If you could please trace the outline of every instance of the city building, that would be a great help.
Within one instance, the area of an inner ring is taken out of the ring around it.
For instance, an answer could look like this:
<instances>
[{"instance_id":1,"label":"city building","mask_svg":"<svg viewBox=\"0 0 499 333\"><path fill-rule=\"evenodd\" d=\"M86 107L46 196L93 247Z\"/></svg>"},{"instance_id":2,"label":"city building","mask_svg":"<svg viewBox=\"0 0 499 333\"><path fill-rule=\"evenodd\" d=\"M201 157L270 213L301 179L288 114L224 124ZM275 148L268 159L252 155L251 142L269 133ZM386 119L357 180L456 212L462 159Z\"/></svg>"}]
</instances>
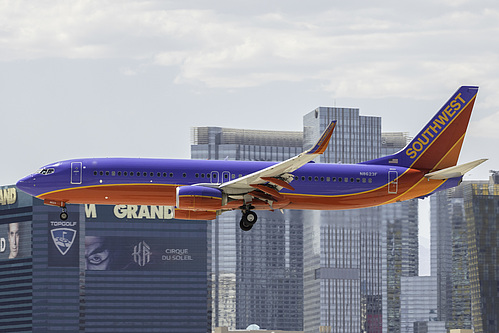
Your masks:
<instances>
[{"instance_id":1,"label":"city building","mask_svg":"<svg viewBox=\"0 0 499 333\"><path fill-rule=\"evenodd\" d=\"M208 221L211 280L212 318L213 330L217 327L226 327L232 330L245 328L254 322L264 329L281 330L301 330L303 326L303 219L301 211L286 210L282 213L264 211L258 212L258 221L249 233L239 229L240 211L226 212L213 221ZM231 129L216 127L197 127L192 130L191 158L196 159L215 159L269 161L281 161L301 153L303 148L303 132L265 131L261 130Z\"/></svg>"},{"instance_id":2,"label":"city building","mask_svg":"<svg viewBox=\"0 0 499 333\"><path fill-rule=\"evenodd\" d=\"M68 205L70 219L62 222L59 217L60 210L17 190L15 186L0 187L0 288L1 300L0 331L9 332L189 332L197 333L211 331L208 300L207 245L207 230L205 221L180 221L171 219L171 207L120 205L116 206Z\"/></svg>"},{"instance_id":3,"label":"city building","mask_svg":"<svg viewBox=\"0 0 499 333\"><path fill-rule=\"evenodd\" d=\"M416 200L372 208L344 211L304 212L304 332L311 332L400 332L401 297L400 293L401 277L406 276L414 276L418 274L418 204ZM324 163L356 163L393 153L403 148L409 140L406 133L381 133L381 118L361 116L358 109L352 108L320 107L304 116L304 149L310 147L331 120L338 120L331 142L326 151L318 160Z\"/></svg>"},{"instance_id":4,"label":"city building","mask_svg":"<svg viewBox=\"0 0 499 333\"><path fill-rule=\"evenodd\" d=\"M410 277L401 277L401 312L400 317L401 327L399 332L404 333L417 333L421 332L430 333L446 333L445 321L438 321L438 299L436 277L432 276L414 276Z\"/></svg>"},{"instance_id":5,"label":"city building","mask_svg":"<svg viewBox=\"0 0 499 333\"><path fill-rule=\"evenodd\" d=\"M431 275L436 278L438 303L438 321L445 321L447 329L472 329L469 270L468 265L468 237L463 190L466 186L463 185L436 193L430 197L431 211Z\"/></svg>"},{"instance_id":6,"label":"city building","mask_svg":"<svg viewBox=\"0 0 499 333\"><path fill-rule=\"evenodd\" d=\"M493 172L489 182L474 182L465 185L464 192L465 212L468 230L469 249L469 275L471 295L471 308L474 333L490 333L499 331L499 204L499 176L498 172Z\"/></svg>"}]
</instances>

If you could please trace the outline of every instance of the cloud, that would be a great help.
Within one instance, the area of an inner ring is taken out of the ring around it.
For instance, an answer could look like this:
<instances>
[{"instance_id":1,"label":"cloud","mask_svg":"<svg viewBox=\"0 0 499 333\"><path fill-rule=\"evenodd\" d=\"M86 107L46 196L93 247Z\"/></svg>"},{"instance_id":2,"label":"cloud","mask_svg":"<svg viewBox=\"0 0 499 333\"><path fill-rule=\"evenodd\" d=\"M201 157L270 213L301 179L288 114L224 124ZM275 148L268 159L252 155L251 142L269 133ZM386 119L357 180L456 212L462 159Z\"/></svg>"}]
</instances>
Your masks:
<instances>
[{"instance_id":1,"label":"cloud","mask_svg":"<svg viewBox=\"0 0 499 333\"><path fill-rule=\"evenodd\" d=\"M471 122L470 127L470 135L477 136L475 137L494 139L499 139L499 110L493 114L483 118L477 121Z\"/></svg>"},{"instance_id":2,"label":"cloud","mask_svg":"<svg viewBox=\"0 0 499 333\"><path fill-rule=\"evenodd\" d=\"M366 97L375 98L391 96L408 97L417 94L429 96L428 85L447 91L465 81L479 84L498 71L494 56L498 51L494 37L499 33L499 12L497 4L484 0L469 7L469 1L442 1L410 4L388 1L376 3L376 7L356 1L339 4L319 1L312 6L295 1L280 6L259 1L250 8L244 1L237 5L224 1L215 1L210 8L203 2L193 2L183 5L153 1L84 1L58 2L46 0L37 2L17 0L3 2L0 6L0 61L23 59L56 58L83 59L123 58L138 62L138 66L169 66L177 69L176 84L197 85L218 89L233 89L262 86L274 82L310 82L320 88L344 97ZM125 75L139 75L140 71L125 68L120 71Z\"/></svg>"}]
</instances>

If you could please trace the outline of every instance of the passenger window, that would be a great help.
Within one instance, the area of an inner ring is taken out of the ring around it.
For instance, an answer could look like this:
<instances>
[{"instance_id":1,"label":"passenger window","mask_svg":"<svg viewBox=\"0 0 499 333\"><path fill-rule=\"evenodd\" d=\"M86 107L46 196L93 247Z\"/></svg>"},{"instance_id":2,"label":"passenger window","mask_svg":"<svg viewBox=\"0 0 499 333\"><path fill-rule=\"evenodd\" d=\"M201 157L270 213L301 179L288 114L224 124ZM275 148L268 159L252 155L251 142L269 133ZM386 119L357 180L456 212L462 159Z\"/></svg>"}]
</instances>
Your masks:
<instances>
[{"instance_id":1,"label":"passenger window","mask_svg":"<svg viewBox=\"0 0 499 333\"><path fill-rule=\"evenodd\" d=\"M336 177L333 177L332 180L334 182L336 182Z\"/></svg>"},{"instance_id":2,"label":"passenger window","mask_svg":"<svg viewBox=\"0 0 499 333\"><path fill-rule=\"evenodd\" d=\"M174 174L172 173L169 174L170 177L174 177Z\"/></svg>"},{"instance_id":3,"label":"passenger window","mask_svg":"<svg viewBox=\"0 0 499 333\"><path fill-rule=\"evenodd\" d=\"M372 178L369 178L368 181L368 183L372 183Z\"/></svg>"},{"instance_id":4,"label":"passenger window","mask_svg":"<svg viewBox=\"0 0 499 333\"><path fill-rule=\"evenodd\" d=\"M103 171L101 171L98 173L102 176L104 174Z\"/></svg>"},{"instance_id":5,"label":"passenger window","mask_svg":"<svg viewBox=\"0 0 499 333\"><path fill-rule=\"evenodd\" d=\"M201 178L204 178L205 176L205 174L203 172L201 175Z\"/></svg>"},{"instance_id":6,"label":"passenger window","mask_svg":"<svg viewBox=\"0 0 499 333\"><path fill-rule=\"evenodd\" d=\"M96 176L98 175L98 172L96 171L95 170L93 174Z\"/></svg>"},{"instance_id":7,"label":"passenger window","mask_svg":"<svg viewBox=\"0 0 499 333\"><path fill-rule=\"evenodd\" d=\"M339 177L338 180L340 182L342 182L343 178Z\"/></svg>"},{"instance_id":8,"label":"passenger window","mask_svg":"<svg viewBox=\"0 0 499 333\"><path fill-rule=\"evenodd\" d=\"M146 177L147 176L147 172L143 172L143 176Z\"/></svg>"},{"instance_id":9,"label":"passenger window","mask_svg":"<svg viewBox=\"0 0 499 333\"><path fill-rule=\"evenodd\" d=\"M330 182L330 177L326 177L326 181L329 182Z\"/></svg>"},{"instance_id":10,"label":"passenger window","mask_svg":"<svg viewBox=\"0 0 499 333\"><path fill-rule=\"evenodd\" d=\"M163 177L167 177L167 173L165 172L163 172Z\"/></svg>"},{"instance_id":11,"label":"passenger window","mask_svg":"<svg viewBox=\"0 0 499 333\"><path fill-rule=\"evenodd\" d=\"M350 182L354 182L354 178L350 178Z\"/></svg>"},{"instance_id":12,"label":"passenger window","mask_svg":"<svg viewBox=\"0 0 499 333\"><path fill-rule=\"evenodd\" d=\"M133 176L134 174L133 170L131 173L130 171L130 176Z\"/></svg>"},{"instance_id":13,"label":"passenger window","mask_svg":"<svg viewBox=\"0 0 499 333\"><path fill-rule=\"evenodd\" d=\"M195 177L198 178L199 178L199 173L195 173Z\"/></svg>"},{"instance_id":14,"label":"passenger window","mask_svg":"<svg viewBox=\"0 0 499 333\"><path fill-rule=\"evenodd\" d=\"M154 173L152 172L150 172L150 177L153 177L154 175Z\"/></svg>"},{"instance_id":15,"label":"passenger window","mask_svg":"<svg viewBox=\"0 0 499 333\"><path fill-rule=\"evenodd\" d=\"M115 170L114 172L113 170L111 173L112 176L115 176L116 174Z\"/></svg>"},{"instance_id":16,"label":"passenger window","mask_svg":"<svg viewBox=\"0 0 499 333\"><path fill-rule=\"evenodd\" d=\"M359 184L360 182L360 178L357 178L356 180Z\"/></svg>"},{"instance_id":17,"label":"passenger window","mask_svg":"<svg viewBox=\"0 0 499 333\"><path fill-rule=\"evenodd\" d=\"M325 180L324 177L321 177L321 181L323 182Z\"/></svg>"},{"instance_id":18,"label":"passenger window","mask_svg":"<svg viewBox=\"0 0 499 333\"><path fill-rule=\"evenodd\" d=\"M318 181L319 177L318 179L318 176L315 176L314 179L316 181Z\"/></svg>"},{"instance_id":19,"label":"passenger window","mask_svg":"<svg viewBox=\"0 0 499 333\"><path fill-rule=\"evenodd\" d=\"M186 173L183 173L182 177L183 176L185 178L187 176Z\"/></svg>"}]
</instances>

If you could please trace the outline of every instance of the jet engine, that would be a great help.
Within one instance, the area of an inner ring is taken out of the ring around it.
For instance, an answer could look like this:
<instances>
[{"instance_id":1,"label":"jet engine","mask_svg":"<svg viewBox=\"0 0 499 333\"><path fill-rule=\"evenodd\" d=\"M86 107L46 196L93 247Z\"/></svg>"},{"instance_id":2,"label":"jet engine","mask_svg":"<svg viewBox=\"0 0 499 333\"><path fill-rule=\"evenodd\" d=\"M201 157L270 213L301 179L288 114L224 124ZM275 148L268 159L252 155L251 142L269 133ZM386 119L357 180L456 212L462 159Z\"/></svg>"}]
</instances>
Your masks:
<instances>
[{"instance_id":1,"label":"jet engine","mask_svg":"<svg viewBox=\"0 0 499 333\"><path fill-rule=\"evenodd\" d=\"M220 210L223 204L223 199L224 195L222 191L216 188L212 188L203 186L192 185L190 186L185 186L177 187L176 194L176 208L183 210L206 211L213 211Z\"/></svg>"}]
</instances>

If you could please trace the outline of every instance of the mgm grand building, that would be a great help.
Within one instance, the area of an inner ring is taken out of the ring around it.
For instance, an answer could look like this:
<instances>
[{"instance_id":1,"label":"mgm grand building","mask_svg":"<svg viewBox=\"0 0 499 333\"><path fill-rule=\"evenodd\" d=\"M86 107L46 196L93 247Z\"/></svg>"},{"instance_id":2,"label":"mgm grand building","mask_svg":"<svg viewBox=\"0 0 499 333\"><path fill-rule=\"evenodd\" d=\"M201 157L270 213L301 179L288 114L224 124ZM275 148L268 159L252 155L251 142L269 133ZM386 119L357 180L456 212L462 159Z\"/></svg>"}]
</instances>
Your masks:
<instances>
[{"instance_id":1,"label":"mgm grand building","mask_svg":"<svg viewBox=\"0 0 499 333\"><path fill-rule=\"evenodd\" d=\"M172 219L171 208L159 206L137 206L123 205L113 206L73 205L68 207L69 218L65 221L60 220L60 208L43 205L42 201L32 197L12 186L0 186L0 332L205 332L211 329L208 301L207 250L207 225L205 221L189 221Z\"/></svg>"}]
</instances>

